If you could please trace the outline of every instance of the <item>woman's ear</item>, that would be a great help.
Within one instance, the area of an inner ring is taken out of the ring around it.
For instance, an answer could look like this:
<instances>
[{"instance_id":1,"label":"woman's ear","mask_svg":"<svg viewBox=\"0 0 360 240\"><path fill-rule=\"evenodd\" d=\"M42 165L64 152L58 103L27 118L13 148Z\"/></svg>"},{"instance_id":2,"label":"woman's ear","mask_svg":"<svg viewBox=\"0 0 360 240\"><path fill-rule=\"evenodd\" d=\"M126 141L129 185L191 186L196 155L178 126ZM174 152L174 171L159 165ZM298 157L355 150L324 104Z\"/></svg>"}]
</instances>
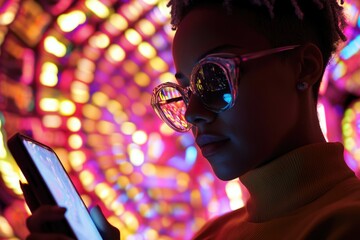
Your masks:
<instances>
[{"instance_id":1,"label":"woman's ear","mask_svg":"<svg viewBox=\"0 0 360 240\"><path fill-rule=\"evenodd\" d=\"M310 86L314 85L316 82L321 81L322 76L324 71L324 67L323 58L322 54L320 50L315 44L309 43L300 47L298 52L300 59L298 73L298 81L301 82L306 83Z\"/></svg>"}]
</instances>

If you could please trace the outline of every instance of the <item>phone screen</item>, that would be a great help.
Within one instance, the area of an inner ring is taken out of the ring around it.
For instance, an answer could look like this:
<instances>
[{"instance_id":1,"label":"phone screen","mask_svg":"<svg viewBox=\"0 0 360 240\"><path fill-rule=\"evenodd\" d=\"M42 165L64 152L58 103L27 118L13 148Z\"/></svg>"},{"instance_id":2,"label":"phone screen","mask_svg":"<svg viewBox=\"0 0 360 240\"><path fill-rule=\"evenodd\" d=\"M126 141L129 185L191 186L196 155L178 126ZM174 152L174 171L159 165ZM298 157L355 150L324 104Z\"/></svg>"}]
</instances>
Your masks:
<instances>
[{"instance_id":1,"label":"phone screen","mask_svg":"<svg viewBox=\"0 0 360 240\"><path fill-rule=\"evenodd\" d=\"M92 220L86 207L82 201L75 188L57 157L55 153L29 140L23 139L24 144L27 150L47 185L55 200L58 205L67 208L65 215L65 217L76 235L77 239L95 240L102 239L95 225Z\"/></svg>"}]
</instances>

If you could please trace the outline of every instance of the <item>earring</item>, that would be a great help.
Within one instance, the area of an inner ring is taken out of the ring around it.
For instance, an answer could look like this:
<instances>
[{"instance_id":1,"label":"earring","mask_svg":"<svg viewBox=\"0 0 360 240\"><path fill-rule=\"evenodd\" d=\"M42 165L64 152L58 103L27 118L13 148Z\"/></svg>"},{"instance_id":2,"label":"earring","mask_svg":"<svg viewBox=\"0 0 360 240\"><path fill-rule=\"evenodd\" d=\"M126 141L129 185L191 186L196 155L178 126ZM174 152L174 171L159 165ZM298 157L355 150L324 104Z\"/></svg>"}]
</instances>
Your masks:
<instances>
[{"instance_id":1,"label":"earring","mask_svg":"<svg viewBox=\"0 0 360 240\"><path fill-rule=\"evenodd\" d=\"M298 82L296 86L298 90L302 91L306 90L309 86L310 85L306 82Z\"/></svg>"}]
</instances>

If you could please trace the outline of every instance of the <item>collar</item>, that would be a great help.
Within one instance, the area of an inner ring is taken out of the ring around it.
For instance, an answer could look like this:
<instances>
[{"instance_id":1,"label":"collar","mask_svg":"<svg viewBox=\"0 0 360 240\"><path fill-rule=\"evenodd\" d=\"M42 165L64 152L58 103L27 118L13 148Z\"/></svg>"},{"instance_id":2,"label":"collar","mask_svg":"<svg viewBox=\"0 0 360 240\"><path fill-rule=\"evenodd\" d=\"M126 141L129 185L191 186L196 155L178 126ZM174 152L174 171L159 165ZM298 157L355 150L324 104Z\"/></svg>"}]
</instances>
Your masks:
<instances>
[{"instance_id":1,"label":"collar","mask_svg":"<svg viewBox=\"0 0 360 240\"><path fill-rule=\"evenodd\" d=\"M282 215L298 208L316 199L325 193L337 183L355 174L349 168L344 161L343 154L343 146L339 143L317 143L296 149L274 160L263 166L253 170L240 177L241 181L249 191L250 197L246 205L249 221L260 222L268 220Z\"/></svg>"}]
</instances>

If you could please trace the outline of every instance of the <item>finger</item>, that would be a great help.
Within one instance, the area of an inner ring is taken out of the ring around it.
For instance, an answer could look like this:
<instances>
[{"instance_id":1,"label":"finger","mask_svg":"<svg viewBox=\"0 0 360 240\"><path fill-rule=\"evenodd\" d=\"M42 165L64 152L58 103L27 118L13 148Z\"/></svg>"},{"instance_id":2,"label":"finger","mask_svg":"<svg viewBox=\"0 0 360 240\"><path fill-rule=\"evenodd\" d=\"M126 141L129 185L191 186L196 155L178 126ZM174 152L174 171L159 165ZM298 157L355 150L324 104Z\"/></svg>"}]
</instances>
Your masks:
<instances>
[{"instance_id":1,"label":"finger","mask_svg":"<svg viewBox=\"0 0 360 240\"><path fill-rule=\"evenodd\" d=\"M28 206L32 213L33 212L40 206L40 204L37 198L33 193L30 188L28 184L23 183L20 181L19 180L20 188L21 188L26 202Z\"/></svg>"},{"instance_id":2,"label":"finger","mask_svg":"<svg viewBox=\"0 0 360 240\"><path fill-rule=\"evenodd\" d=\"M30 232L42 232L43 230L43 226L48 222L52 222L62 220L66 217L64 216L67 208L64 208L56 206L45 205L40 207L25 221Z\"/></svg>"},{"instance_id":3,"label":"finger","mask_svg":"<svg viewBox=\"0 0 360 240\"><path fill-rule=\"evenodd\" d=\"M64 235L48 233L32 233L25 239L28 240L50 240L48 239L55 240L73 240L73 239Z\"/></svg>"}]
</instances>

